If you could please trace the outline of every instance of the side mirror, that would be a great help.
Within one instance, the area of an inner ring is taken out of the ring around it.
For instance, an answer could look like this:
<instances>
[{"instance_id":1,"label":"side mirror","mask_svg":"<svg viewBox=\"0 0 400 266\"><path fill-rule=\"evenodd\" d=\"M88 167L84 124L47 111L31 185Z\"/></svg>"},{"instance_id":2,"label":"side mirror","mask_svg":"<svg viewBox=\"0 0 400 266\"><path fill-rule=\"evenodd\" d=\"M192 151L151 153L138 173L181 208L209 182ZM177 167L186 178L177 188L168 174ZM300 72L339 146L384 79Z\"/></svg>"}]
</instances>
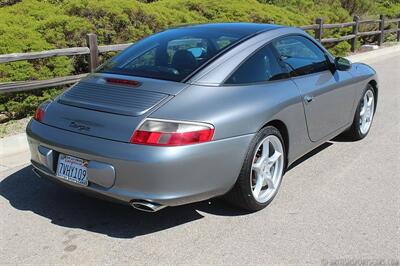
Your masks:
<instances>
[{"instance_id":1,"label":"side mirror","mask_svg":"<svg viewBox=\"0 0 400 266\"><path fill-rule=\"evenodd\" d=\"M336 69L341 71L345 71L351 68L351 63L348 59L341 57L336 57L334 61Z\"/></svg>"}]
</instances>

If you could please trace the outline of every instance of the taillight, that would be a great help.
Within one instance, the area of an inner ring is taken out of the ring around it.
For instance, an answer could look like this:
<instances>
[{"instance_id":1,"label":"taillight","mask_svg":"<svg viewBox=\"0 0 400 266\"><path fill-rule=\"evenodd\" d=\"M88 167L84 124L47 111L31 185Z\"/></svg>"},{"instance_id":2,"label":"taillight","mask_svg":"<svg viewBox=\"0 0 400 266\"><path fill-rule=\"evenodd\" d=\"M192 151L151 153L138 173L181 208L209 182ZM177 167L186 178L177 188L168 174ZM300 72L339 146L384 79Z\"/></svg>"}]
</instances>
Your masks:
<instances>
[{"instance_id":1,"label":"taillight","mask_svg":"<svg viewBox=\"0 0 400 266\"><path fill-rule=\"evenodd\" d=\"M34 115L34 119L40 122L42 122L43 119L45 114L45 111L48 105L51 101L49 101L51 100L44 102L41 104L39 106L36 110Z\"/></svg>"},{"instance_id":2,"label":"taillight","mask_svg":"<svg viewBox=\"0 0 400 266\"><path fill-rule=\"evenodd\" d=\"M44 110L39 106L36 110L34 115L34 119L40 122L43 120L44 114Z\"/></svg>"},{"instance_id":3,"label":"taillight","mask_svg":"<svg viewBox=\"0 0 400 266\"><path fill-rule=\"evenodd\" d=\"M172 121L152 119L147 119L133 134L130 140L130 143L137 144L161 146L178 146L194 144L208 142L212 140L214 129L212 125L201 123L177 121Z\"/></svg>"}]
</instances>

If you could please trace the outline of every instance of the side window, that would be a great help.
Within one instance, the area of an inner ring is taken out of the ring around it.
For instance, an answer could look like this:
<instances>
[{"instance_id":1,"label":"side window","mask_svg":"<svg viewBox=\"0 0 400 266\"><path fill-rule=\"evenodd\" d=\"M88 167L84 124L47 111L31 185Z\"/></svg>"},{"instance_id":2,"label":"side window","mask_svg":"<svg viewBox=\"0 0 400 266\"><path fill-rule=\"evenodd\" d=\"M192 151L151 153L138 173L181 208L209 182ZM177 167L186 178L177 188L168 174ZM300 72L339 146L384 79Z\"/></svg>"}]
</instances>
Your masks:
<instances>
[{"instance_id":1,"label":"side window","mask_svg":"<svg viewBox=\"0 0 400 266\"><path fill-rule=\"evenodd\" d=\"M296 76L305 75L318 72L324 71L330 69L326 59L325 55L322 50L311 41L304 37L300 36L289 36L273 41L273 45L277 51L279 55L280 59L291 71L291 76Z\"/></svg>"},{"instance_id":2,"label":"side window","mask_svg":"<svg viewBox=\"0 0 400 266\"><path fill-rule=\"evenodd\" d=\"M276 80L285 78L289 77L287 71L282 68L272 50L269 44L259 50L249 58L243 63L234 72L227 80L224 84L244 84L262 82Z\"/></svg>"}]
</instances>

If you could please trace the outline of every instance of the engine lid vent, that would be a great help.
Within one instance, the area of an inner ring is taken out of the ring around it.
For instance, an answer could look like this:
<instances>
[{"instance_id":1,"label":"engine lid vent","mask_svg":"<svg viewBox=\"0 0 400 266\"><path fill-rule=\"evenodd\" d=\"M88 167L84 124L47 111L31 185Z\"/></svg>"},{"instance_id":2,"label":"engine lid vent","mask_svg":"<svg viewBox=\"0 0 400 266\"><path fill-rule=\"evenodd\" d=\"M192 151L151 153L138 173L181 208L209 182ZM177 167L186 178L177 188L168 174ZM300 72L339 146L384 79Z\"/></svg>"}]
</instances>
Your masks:
<instances>
[{"instance_id":1,"label":"engine lid vent","mask_svg":"<svg viewBox=\"0 0 400 266\"><path fill-rule=\"evenodd\" d=\"M60 96L59 102L63 104L84 108L99 111L131 116L140 116L159 103L169 95L167 94L145 90L143 90L130 86L94 83L81 81Z\"/></svg>"}]
</instances>

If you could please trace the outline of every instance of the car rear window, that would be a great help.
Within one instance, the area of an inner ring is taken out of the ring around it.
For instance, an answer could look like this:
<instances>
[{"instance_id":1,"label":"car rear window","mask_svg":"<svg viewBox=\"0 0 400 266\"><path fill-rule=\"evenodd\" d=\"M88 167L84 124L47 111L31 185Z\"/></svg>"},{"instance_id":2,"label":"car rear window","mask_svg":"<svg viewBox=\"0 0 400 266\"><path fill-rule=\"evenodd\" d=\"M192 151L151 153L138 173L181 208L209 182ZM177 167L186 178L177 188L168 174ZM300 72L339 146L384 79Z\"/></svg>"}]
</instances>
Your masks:
<instances>
[{"instance_id":1,"label":"car rear window","mask_svg":"<svg viewBox=\"0 0 400 266\"><path fill-rule=\"evenodd\" d=\"M183 27L169 30L150 36L136 43L107 62L99 68L98 72L121 74L144 77L175 81L182 81L212 58L222 51L227 49L243 38L253 33L247 30L224 30L224 28Z\"/></svg>"}]
</instances>

